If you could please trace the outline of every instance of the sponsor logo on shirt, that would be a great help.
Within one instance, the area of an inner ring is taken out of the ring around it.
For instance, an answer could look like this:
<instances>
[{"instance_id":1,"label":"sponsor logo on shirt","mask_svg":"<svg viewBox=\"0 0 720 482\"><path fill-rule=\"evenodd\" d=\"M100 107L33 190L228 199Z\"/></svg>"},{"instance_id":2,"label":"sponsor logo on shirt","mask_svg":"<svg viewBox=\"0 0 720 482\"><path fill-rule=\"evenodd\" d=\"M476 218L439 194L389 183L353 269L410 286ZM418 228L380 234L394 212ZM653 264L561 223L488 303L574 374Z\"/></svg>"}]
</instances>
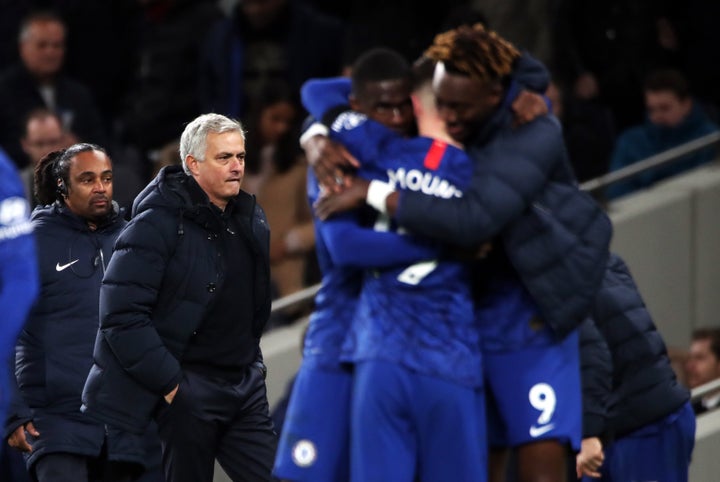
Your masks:
<instances>
[{"instance_id":1,"label":"sponsor logo on shirt","mask_svg":"<svg viewBox=\"0 0 720 482\"><path fill-rule=\"evenodd\" d=\"M534 425L530 427L529 432L531 437L536 438L550 431L554 428L554 424L547 424L549 425L539 426L534 426Z\"/></svg>"}]
</instances>

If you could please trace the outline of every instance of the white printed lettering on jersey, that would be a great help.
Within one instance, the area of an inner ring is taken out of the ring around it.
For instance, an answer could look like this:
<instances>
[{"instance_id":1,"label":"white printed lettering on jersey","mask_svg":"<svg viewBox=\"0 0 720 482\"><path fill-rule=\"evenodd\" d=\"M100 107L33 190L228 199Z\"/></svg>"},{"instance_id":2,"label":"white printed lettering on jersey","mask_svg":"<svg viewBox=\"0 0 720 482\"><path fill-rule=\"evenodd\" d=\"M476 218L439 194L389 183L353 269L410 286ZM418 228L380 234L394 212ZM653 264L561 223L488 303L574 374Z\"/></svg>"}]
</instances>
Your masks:
<instances>
[{"instance_id":1,"label":"white printed lettering on jersey","mask_svg":"<svg viewBox=\"0 0 720 482\"><path fill-rule=\"evenodd\" d=\"M367 116L366 115L351 111L346 111L339 115L331 125L331 129L336 132L352 130L367 120Z\"/></svg>"},{"instance_id":2,"label":"white printed lettering on jersey","mask_svg":"<svg viewBox=\"0 0 720 482\"><path fill-rule=\"evenodd\" d=\"M427 261L414 264L404 270L398 275L397 279L401 282L411 285L416 285L418 284L437 267L437 261Z\"/></svg>"},{"instance_id":3,"label":"white printed lettering on jersey","mask_svg":"<svg viewBox=\"0 0 720 482\"><path fill-rule=\"evenodd\" d=\"M529 430L530 436L534 438L541 436L550 431L554 428L554 424L550 424L541 426L531 426Z\"/></svg>"},{"instance_id":4,"label":"white printed lettering on jersey","mask_svg":"<svg viewBox=\"0 0 720 482\"><path fill-rule=\"evenodd\" d=\"M0 203L0 225L9 226L22 223L28 219L29 206L25 198L17 197L12 197L4 200Z\"/></svg>"},{"instance_id":5,"label":"white printed lettering on jersey","mask_svg":"<svg viewBox=\"0 0 720 482\"><path fill-rule=\"evenodd\" d=\"M0 202L0 241L12 239L28 234L32 231L32 225L28 219L29 207L26 199L22 197L11 197Z\"/></svg>"},{"instance_id":6,"label":"white printed lettering on jersey","mask_svg":"<svg viewBox=\"0 0 720 482\"><path fill-rule=\"evenodd\" d=\"M314 443L306 439L301 439L293 446L292 453L292 458L295 464L300 467L309 467L316 461L317 455L317 451Z\"/></svg>"},{"instance_id":7,"label":"white printed lettering on jersey","mask_svg":"<svg viewBox=\"0 0 720 482\"><path fill-rule=\"evenodd\" d=\"M462 197L462 192L455 186L446 180L430 172L426 172L418 169L411 169L399 168L395 170L388 169L387 172L389 185L395 190L399 185L399 189L414 191L419 191L425 194L443 198Z\"/></svg>"}]
</instances>

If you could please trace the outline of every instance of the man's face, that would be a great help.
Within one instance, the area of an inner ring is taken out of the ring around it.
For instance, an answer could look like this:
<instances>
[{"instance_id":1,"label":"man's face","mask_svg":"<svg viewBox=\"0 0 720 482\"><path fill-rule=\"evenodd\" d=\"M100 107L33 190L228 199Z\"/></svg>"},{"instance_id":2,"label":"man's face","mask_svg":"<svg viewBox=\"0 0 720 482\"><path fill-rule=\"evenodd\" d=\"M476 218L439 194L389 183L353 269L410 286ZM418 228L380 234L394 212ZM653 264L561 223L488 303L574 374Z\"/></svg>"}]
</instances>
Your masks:
<instances>
[{"instance_id":1,"label":"man's face","mask_svg":"<svg viewBox=\"0 0 720 482\"><path fill-rule=\"evenodd\" d=\"M210 133L207 137L207 146L204 160L198 160L189 154L186 161L187 165L198 184L205 192L212 203L224 210L228 201L239 193L244 174L245 162L245 144L242 134L238 132L227 132L223 133Z\"/></svg>"},{"instance_id":2,"label":"man's face","mask_svg":"<svg viewBox=\"0 0 720 482\"><path fill-rule=\"evenodd\" d=\"M708 339L699 339L692 342L690 348L690 354L685 366L687 384L691 389L706 383L720 377L720 360L717 359L711 350L711 341Z\"/></svg>"},{"instance_id":3,"label":"man's face","mask_svg":"<svg viewBox=\"0 0 720 482\"><path fill-rule=\"evenodd\" d=\"M678 126L689 114L692 108L692 102L691 98L681 99L672 91L646 91L645 96L646 109L650 120L653 124L663 127L668 127L672 128Z\"/></svg>"},{"instance_id":4,"label":"man's face","mask_svg":"<svg viewBox=\"0 0 720 482\"><path fill-rule=\"evenodd\" d=\"M66 137L57 118L53 116L45 116L47 117L34 118L30 119L26 127L26 135L20 140L23 150L31 161L31 165L35 166L43 156L52 151L67 147Z\"/></svg>"},{"instance_id":5,"label":"man's face","mask_svg":"<svg viewBox=\"0 0 720 482\"><path fill-rule=\"evenodd\" d=\"M356 111L364 114L375 121L379 122L403 136L411 135L415 127L415 119L410 96L411 88L409 81L396 79L376 82L367 82L361 94L351 97L351 107Z\"/></svg>"},{"instance_id":6,"label":"man's face","mask_svg":"<svg viewBox=\"0 0 720 482\"><path fill-rule=\"evenodd\" d=\"M25 66L34 76L42 78L55 75L61 68L63 61L65 49L65 30L62 24L54 21L36 21L29 25L27 33L20 43L20 56Z\"/></svg>"},{"instance_id":7,"label":"man's face","mask_svg":"<svg viewBox=\"0 0 720 482\"><path fill-rule=\"evenodd\" d=\"M492 115L499 104L502 96L502 88L498 85L484 83L466 76L449 73L442 68L442 64L438 64L433 81L433 85L439 117L445 122L448 134L456 141L463 143L476 132L480 125Z\"/></svg>"},{"instance_id":8,"label":"man's face","mask_svg":"<svg viewBox=\"0 0 720 482\"><path fill-rule=\"evenodd\" d=\"M112 208L111 204L113 192L113 178L111 161L104 152L97 151L85 151L75 156L71 162L69 174L69 182L65 204L75 214L87 220L97 221L108 215Z\"/></svg>"}]
</instances>

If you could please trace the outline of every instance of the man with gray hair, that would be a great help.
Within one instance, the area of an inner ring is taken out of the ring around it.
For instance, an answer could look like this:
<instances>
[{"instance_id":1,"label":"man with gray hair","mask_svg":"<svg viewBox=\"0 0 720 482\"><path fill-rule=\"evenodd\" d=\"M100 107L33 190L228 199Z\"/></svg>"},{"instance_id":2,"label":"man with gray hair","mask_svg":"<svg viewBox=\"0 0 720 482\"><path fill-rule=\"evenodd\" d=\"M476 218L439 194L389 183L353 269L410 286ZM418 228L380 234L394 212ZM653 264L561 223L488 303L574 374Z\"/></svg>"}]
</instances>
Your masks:
<instances>
[{"instance_id":1,"label":"man with gray hair","mask_svg":"<svg viewBox=\"0 0 720 482\"><path fill-rule=\"evenodd\" d=\"M133 205L132 219L119 237L101 287L100 322L93 365L83 391L84 411L110 424L141 433L153 416L157 420L163 451L163 466L167 482L211 482L215 458L233 481L269 481L277 439L270 419L259 339L270 312L269 255L269 231L264 213L253 197L240 189L244 174L245 137L241 123L217 114L204 114L189 123L181 136L180 149L183 166L166 166L137 197Z\"/></svg>"}]
</instances>

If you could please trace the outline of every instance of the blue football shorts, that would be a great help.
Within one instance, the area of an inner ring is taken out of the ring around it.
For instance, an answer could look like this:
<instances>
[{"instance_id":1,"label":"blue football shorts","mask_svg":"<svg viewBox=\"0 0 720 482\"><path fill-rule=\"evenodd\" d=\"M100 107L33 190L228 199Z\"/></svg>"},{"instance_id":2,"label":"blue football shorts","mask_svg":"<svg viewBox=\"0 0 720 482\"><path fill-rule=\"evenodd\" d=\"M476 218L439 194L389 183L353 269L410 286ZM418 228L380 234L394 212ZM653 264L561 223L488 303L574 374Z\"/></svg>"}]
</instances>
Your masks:
<instances>
[{"instance_id":1,"label":"blue football shorts","mask_svg":"<svg viewBox=\"0 0 720 482\"><path fill-rule=\"evenodd\" d=\"M578 332L574 331L561 341L541 346L528 346L505 351L493 351L483 352L485 371L485 386L487 398L487 427L490 447L513 447L539 440L553 439L568 444L576 451L580 449L582 433L582 408Z\"/></svg>"},{"instance_id":2,"label":"blue football shorts","mask_svg":"<svg viewBox=\"0 0 720 482\"><path fill-rule=\"evenodd\" d=\"M485 482L487 478L487 449L485 427L484 397L481 388L473 388L432 376L424 375L392 362L372 360L356 363L351 428L351 481L378 481L413 482L417 480L467 482Z\"/></svg>"},{"instance_id":3,"label":"blue football shorts","mask_svg":"<svg viewBox=\"0 0 720 482\"><path fill-rule=\"evenodd\" d=\"M338 365L334 367L312 363L306 359L302 363L295 380L280 439L272 475L280 479L298 482L347 482L349 478L349 433L350 401L353 377L350 369Z\"/></svg>"}]
</instances>

